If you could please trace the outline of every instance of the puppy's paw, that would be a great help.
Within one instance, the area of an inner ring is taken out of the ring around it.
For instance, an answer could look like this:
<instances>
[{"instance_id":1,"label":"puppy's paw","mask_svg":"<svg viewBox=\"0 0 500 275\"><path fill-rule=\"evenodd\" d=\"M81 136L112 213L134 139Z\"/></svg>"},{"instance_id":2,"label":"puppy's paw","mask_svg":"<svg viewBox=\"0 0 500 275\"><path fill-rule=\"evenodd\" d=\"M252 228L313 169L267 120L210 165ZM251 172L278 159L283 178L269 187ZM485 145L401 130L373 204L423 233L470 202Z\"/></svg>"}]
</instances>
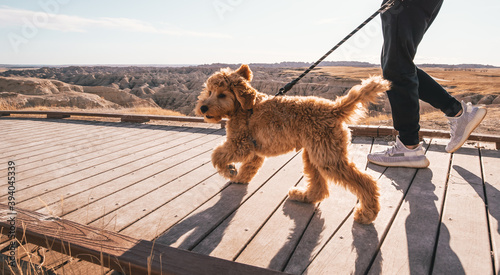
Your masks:
<instances>
[{"instance_id":1,"label":"puppy's paw","mask_svg":"<svg viewBox=\"0 0 500 275\"><path fill-rule=\"evenodd\" d=\"M231 180L235 178L238 174L238 172L236 168L233 164L230 164L226 166L225 169L221 169L218 171L222 176Z\"/></svg>"},{"instance_id":2,"label":"puppy's paw","mask_svg":"<svg viewBox=\"0 0 500 275\"><path fill-rule=\"evenodd\" d=\"M288 194L290 199L293 200L306 203L311 203L311 201L307 198L306 193L306 189L303 188L293 187L291 189L290 187Z\"/></svg>"},{"instance_id":3,"label":"puppy's paw","mask_svg":"<svg viewBox=\"0 0 500 275\"><path fill-rule=\"evenodd\" d=\"M354 213L354 220L359 223L364 224L370 224L374 221L377 216L378 213L373 211L372 209L364 208L359 205L358 205L355 210Z\"/></svg>"},{"instance_id":4,"label":"puppy's paw","mask_svg":"<svg viewBox=\"0 0 500 275\"><path fill-rule=\"evenodd\" d=\"M227 168L231 177L233 177L237 176L238 172L235 166L236 165L230 164L227 167Z\"/></svg>"}]
</instances>

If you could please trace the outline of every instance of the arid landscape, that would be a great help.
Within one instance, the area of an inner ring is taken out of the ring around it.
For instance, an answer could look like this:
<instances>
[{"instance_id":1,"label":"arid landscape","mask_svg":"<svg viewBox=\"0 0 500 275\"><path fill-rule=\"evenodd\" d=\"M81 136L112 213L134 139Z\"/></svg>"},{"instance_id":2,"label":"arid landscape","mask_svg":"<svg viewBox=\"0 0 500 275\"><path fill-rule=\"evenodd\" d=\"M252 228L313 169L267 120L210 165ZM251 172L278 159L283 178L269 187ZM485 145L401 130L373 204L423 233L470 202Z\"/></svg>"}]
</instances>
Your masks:
<instances>
[{"instance_id":1,"label":"arid landscape","mask_svg":"<svg viewBox=\"0 0 500 275\"><path fill-rule=\"evenodd\" d=\"M210 74L224 67L237 67L237 65L215 64L209 65L184 67L92 66L49 67L33 68L0 68L0 109L85 110L108 112L129 112L192 116L196 100L204 82ZM476 132L500 135L500 68L473 66L425 66L420 66L431 75L453 95L460 100L482 105L488 108L488 115ZM340 66L325 66L317 68L301 80L288 94L304 96L312 95L332 99L343 94L351 87L359 83L361 79L373 75L381 74L380 67L367 64L350 64L351 66ZM305 64L291 62L275 64L257 64L251 65L254 75L253 86L263 93L274 94L287 83L303 72ZM358 124L385 125L392 125L388 100L384 95L378 104L371 106L367 116ZM442 114L427 104L421 103L421 128L448 130L447 120Z\"/></svg>"}]
</instances>

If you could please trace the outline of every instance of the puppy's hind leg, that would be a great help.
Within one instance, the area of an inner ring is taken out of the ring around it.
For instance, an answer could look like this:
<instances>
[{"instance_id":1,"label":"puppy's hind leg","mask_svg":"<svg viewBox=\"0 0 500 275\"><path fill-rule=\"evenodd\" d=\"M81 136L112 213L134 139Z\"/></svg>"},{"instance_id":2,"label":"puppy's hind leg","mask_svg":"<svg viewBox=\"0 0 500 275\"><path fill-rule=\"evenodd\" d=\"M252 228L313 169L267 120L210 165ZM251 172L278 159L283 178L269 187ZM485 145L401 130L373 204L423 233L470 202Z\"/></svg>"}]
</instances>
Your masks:
<instances>
[{"instance_id":1,"label":"puppy's hind leg","mask_svg":"<svg viewBox=\"0 0 500 275\"><path fill-rule=\"evenodd\" d=\"M238 173L236 177L232 179L232 182L235 183L245 184L249 183L256 174L257 172L262 166L264 162L264 158L257 155L254 156L254 157L247 161L243 162L242 166L239 169Z\"/></svg>"},{"instance_id":2,"label":"puppy's hind leg","mask_svg":"<svg viewBox=\"0 0 500 275\"><path fill-rule=\"evenodd\" d=\"M310 160L309 153L304 149L303 155L304 171L307 178L308 183L306 188L293 187L289 191L289 195L290 199L303 202L311 203L315 203L321 201L329 196L329 190L327 181L321 174L316 167L312 164Z\"/></svg>"},{"instance_id":3,"label":"puppy's hind leg","mask_svg":"<svg viewBox=\"0 0 500 275\"><path fill-rule=\"evenodd\" d=\"M379 189L375 180L370 176L358 170L356 166L346 158L341 158L338 162L336 166L329 166L320 168L320 172L327 174L329 178L331 178L348 189L357 196L359 203L354 212L354 220L363 224L370 224L377 216L380 209L379 198Z\"/></svg>"}]
</instances>

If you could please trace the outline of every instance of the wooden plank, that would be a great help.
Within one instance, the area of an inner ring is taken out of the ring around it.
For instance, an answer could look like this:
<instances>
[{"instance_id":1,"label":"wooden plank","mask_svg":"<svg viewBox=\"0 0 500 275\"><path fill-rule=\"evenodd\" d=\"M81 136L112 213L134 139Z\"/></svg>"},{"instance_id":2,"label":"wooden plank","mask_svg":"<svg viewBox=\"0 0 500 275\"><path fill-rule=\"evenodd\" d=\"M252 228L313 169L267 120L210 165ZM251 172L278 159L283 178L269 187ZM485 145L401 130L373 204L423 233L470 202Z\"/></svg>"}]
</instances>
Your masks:
<instances>
[{"instance_id":1,"label":"wooden plank","mask_svg":"<svg viewBox=\"0 0 500 275\"><path fill-rule=\"evenodd\" d=\"M349 125L349 128L351 131L352 136L362 136L377 137L379 136L378 131L380 126L376 125Z\"/></svg>"},{"instance_id":2,"label":"wooden plank","mask_svg":"<svg viewBox=\"0 0 500 275\"><path fill-rule=\"evenodd\" d=\"M408 191L393 223L380 249L374 262L382 263L384 264L374 266L370 269L369 274L430 274L435 243L441 216L441 212L450 161L450 155L445 152L444 148L446 143L441 140L433 140L426 154L431 163L429 169L419 169Z\"/></svg>"},{"instance_id":3,"label":"wooden plank","mask_svg":"<svg viewBox=\"0 0 500 275\"><path fill-rule=\"evenodd\" d=\"M157 209L121 231L122 234L133 236L144 236L145 239L152 240L158 237L155 242L171 245L176 242L178 247L185 248L191 248L203 239L205 235L218 225L228 216L233 212L249 197L288 162L296 153L291 153L266 160L263 166L250 184L246 185L238 184L231 184L227 187L227 180L217 174L211 177L200 184L172 200L167 202ZM164 235L157 236L166 231Z\"/></svg>"},{"instance_id":4,"label":"wooden plank","mask_svg":"<svg viewBox=\"0 0 500 275\"><path fill-rule=\"evenodd\" d=\"M151 121L149 117L141 117L126 115L128 116L125 116L121 117L121 122L126 122L139 123L143 123Z\"/></svg>"},{"instance_id":5,"label":"wooden plank","mask_svg":"<svg viewBox=\"0 0 500 275\"><path fill-rule=\"evenodd\" d=\"M122 114L112 113L103 113L81 112L71 112L57 111L27 110L2 110L1 109L0 114L18 114L39 115L65 115L86 116L91 116L110 117L114 117L119 118L123 115Z\"/></svg>"},{"instance_id":6,"label":"wooden plank","mask_svg":"<svg viewBox=\"0 0 500 275\"><path fill-rule=\"evenodd\" d=\"M390 136L395 136L399 133L392 127L386 126L382 126L378 127L377 137Z\"/></svg>"},{"instance_id":7,"label":"wooden plank","mask_svg":"<svg viewBox=\"0 0 500 275\"><path fill-rule=\"evenodd\" d=\"M183 159L189 154L195 156L183 162L171 158L153 165L142 168L139 173L134 174L134 179L125 178L119 178L98 187L91 192L95 194L100 194L97 196L92 195L94 198L90 204L66 215L64 217L71 220L79 221L92 222L125 204L138 198L158 188L162 187L165 183L180 177L193 170L193 169L210 161L211 151L207 151L200 155L198 151L193 154L187 152L182 154ZM83 193L76 195L87 201L88 194ZM143 216L145 207L141 214L135 218L138 219ZM212 145L221 142L217 140L208 144ZM72 201L76 198L72 197L71 200L76 206L80 203ZM104 197L99 199L101 193Z\"/></svg>"},{"instance_id":8,"label":"wooden plank","mask_svg":"<svg viewBox=\"0 0 500 275\"><path fill-rule=\"evenodd\" d=\"M278 272L215 258L173 248L148 241L135 239L119 234L79 224L71 221L43 215L38 213L17 208L16 220L20 224L25 224L26 232L20 225L16 229L17 238L26 238L28 242L47 247L54 250L64 252L72 256L84 259L100 259L103 266L136 274L283 274ZM0 211L2 218L0 222L0 226L4 228L11 227L6 221L10 211L7 205L0 205Z\"/></svg>"},{"instance_id":9,"label":"wooden plank","mask_svg":"<svg viewBox=\"0 0 500 275\"><path fill-rule=\"evenodd\" d=\"M54 122L46 120L41 121L35 120L29 120L17 119L13 118L8 120L4 119L0 119L0 125L2 125L2 131L4 131L7 136L17 135L17 131L29 131L33 129L41 129L42 134L47 132L52 128L49 126L54 126L55 124ZM42 126L47 126L46 128Z\"/></svg>"},{"instance_id":10,"label":"wooden plank","mask_svg":"<svg viewBox=\"0 0 500 275\"><path fill-rule=\"evenodd\" d=\"M486 215L478 149L463 147L453 154L453 160L446 195L437 248L433 274L493 274Z\"/></svg>"},{"instance_id":11,"label":"wooden plank","mask_svg":"<svg viewBox=\"0 0 500 275\"><path fill-rule=\"evenodd\" d=\"M41 265L40 260L40 256L36 254L37 252L38 246L30 244L23 243L17 247L16 252L16 266L14 267L10 265L11 260L10 255L10 250L6 250L3 254L0 254L0 272L3 274L52 274L51 268L45 265Z\"/></svg>"},{"instance_id":12,"label":"wooden plank","mask_svg":"<svg viewBox=\"0 0 500 275\"><path fill-rule=\"evenodd\" d=\"M155 209L149 209L149 205L142 200L138 202L145 204L148 213L141 216L139 211L135 211L138 215L134 217L129 217L122 224L127 224L121 228L121 233L129 236L140 236L146 239L167 245L165 242L155 240L156 237L172 226L178 223L181 219L189 214L212 198L228 185L227 181L216 173L208 178L204 179L193 188L185 192L178 196L171 198L167 195L164 201L160 201L160 206ZM194 234L199 230L195 225L191 229ZM116 221L119 222L121 218L117 217ZM127 212L120 211L122 215ZM203 218L198 221L203 223ZM200 181L197 178L196 182ZM110 225L114 227L115 224ZM137 204L133 203L132 206Z\"/></svg>"},{"instance_id":13,"label":"wooden plank","mask_svg":"<svg viewBox=\"0 0 500 275\"><path fill-rule=\"evenodd\" d=\"M104 151L94 152L95 157L85 161L79 162L73 165L67 166L62 169L51 170L51 168L39 171L39 175L29 180L21 178L18 183L26 192L27 187L33 188L45 182L58 180L56 182L67 180L75 181L86 178L90 175L100 173L114 168L137 159L141 159L153 154L176 147L183 143L183 140L178 140L175 136L165 135L164 137L158 138L147 136L129 143L125 143L121 150L115 148L111 151ZM194 133L187 141L198 138L200 136ZM132 155L135 159L129 159ZM21 161L18 165L22 165ZM104 152L108 154L103 155Z\"/></svg>"},{"instance_id":14,"label":"wooden plank","mask_svg":"<svg viewBox=\"0 0 500 275\"><path fill-rule=\"evenodd\" d=\"M315 211L316 204L307 204L285 199L271 217L256 234L236 259L234 261L261 267L282 271L294 249L299 241L302 234ZM306 182L303 177L298 186L302 187L306 186Z\"/></svg>"},{"instance_id":15,"label":"wooden plank","mask_svg":"<svg viewBox=\"0 0 500 275\"><path fill-rule=\"evenodd\" d=\"M261 188L239 207L238 210L229 216L195 247L192 251L225 259L234 260L246 245L253 237L276 209L286 197L289 188L297 184L302 177L302 160L301 155L297 155L287 164ZM179 243L174 243L173 246Z\"/></svg>"},{"instance_id":16,"label":"wooden plank","mask_svg":"<svg viewBox=\"0 0 500 275\"><path fill-rule=\"evenodd\" d=\"M55 268L55 273L58 274L103 274L101 275L109 274L111 270L101 265L99 259L93 259L93 258L88 261L81 260L77 258L71 258L71 261L59 267Z\"/></svg>"},{"instance_id":17,"label":"wooden plank","mask_svg":"<svg viewBox=\"0 0 500 275\"><path fill-rule=\"evenodd\" d=\"M355 195L338 185L333 184L330 188L330 198L327 199L320 203L293 254L284 270L286 272L293 274L302 274L309 264L318 254L329 239L350 215L357 201ZM352 146L349 148L350 158L361 171L365 170L366 164L366 156L370 151L373 142L373 138L361 137L355 137L352 142Z\"/></svg>"},{"instance_id":18,"label":"wooden plank","mask_svg":"<svg viewBox=\"0 0 500 275\"><path fill-rule=\"evenodd\" d=\"M39 124L39 128L22 129L18 130L10 135L4 135L6 141L3 145L2 151L3 150L7 149L7 153L14 154L19 154L14 150L31 148L33 147L42 145L48 140L54 139L71 138L78 137L83 134L85 134L93 130L86 127L79 126L79 127L58 127L51 128L50 125L45 125ZM98 132L99 129L96 129L92 132ZM101 130L105 128L100 128Z\"/></svg>"},{"instance_id":19,"label":"wooden plank","mask_svg":"<svg viewBox=\"0 0 500 275\"><path fill-rule=\"evenodd\" d=\"M286 272L298 274L308 265L312 252L320 240L318 235L326 232L327 224L336 228L349 214L356 203L356 197L342 187L332 184L330 188L331 197L321 202L320 206L331 201L329 205L316 211L316 205L295 202L287 199L259 231L238 257L235 261L282 271L289 261ZM372 138L355 137L349 150L353 161L358 164L360 169L364 169L366 165L366 156L371 146ZM303 264L302 270L290 270L291 266ZM313 235L309 227L316 229L320 227L320 232ZM304 177L298 185L305 185ZM321 226L314 223L321 222ZM345 211L341 208L345 205ZM308 246L314 244L314 247ZM326 213L321 210L325 209Z\"/></svg>"},{"instance_id":20,"label":"wooden plank","mask_svg":"<svg viewBox=\"0 0 500 275\"><path fill-rule=\"evenodd\" d=\"M15 135L19 131L30 131L34 129L40 128L41 134L46 134L50 132L55 130L62 125L69 127L78 128L87 125L99 125L114 124L110 122L101 122L98 124L94 121L88 121L80 120L82 121L71 120L67 120L63 121L59 120L31 119L16 119L12 118L11 121L1 120L0 121L1 124L8 124L11 131L8 132L9 135Z\"/></svg>"},{"instance_id":21,"label":"wooden plank","mask_svg":"<svg viewBox=\"0 0 500 275\"><path fill-rule=\"evenodd\" d=\"M48 270L54 270L54 268L58 267L72 260L72 258L66 255L53 250L48 249L42 246L35 245L28 243L24 246L31 246L32 250L25 257L20 259L33 264L34 266L38 266L43 267Z\"/></svg>"},{"instance_id":22,"label":"wooden plank","mask_svg":"<svg viewBox=\"0 0 500 275\"><path fill-rule=\"evenodd\" d=\"M26 143L23 141L10 142L18 139L14 138L7 140L10 146L6 153L12 158L19 159L40 155L44 155L48 153L55 152L69 148L76 142L81 144L90 143L98 139L101 135L104 128L97 129L93 127L87 127L80 129L66 129L61 127L58 131L54 132L49 136L43 138L43 140ZM23 133L19 133L19 136L33 136L28 132ZM118 129L114 131L118 134Z\"/></svg>"},{"instance_id":23,"label":"wooden plank","mask_svg":"<svg viewBox=\"0 0 500 275\"><path fill-rule=\"evenodd\" d=\"M73 149L86 148L96 143L100 142L101 137L110 137L114 134L116 139L118 137L123 133L134 133L129 129L105 128L98 128L97 132L87 131L91 135L87 136L81 133L79 137L73 139L73 141L61 142L61 138L69 134L67 133L72 131L63 127L58 131L61 133L53 137L45 137L40 141L33 144L33 146L20 146L25 147L22 152L13 152L13 150L19 146L14 143L9 142L13 139L6 140L10 146L7 150L8 155L17 154L11 157L17 160L23 160L23 163L28 164L35 160L44 159L56 155L60 155L65 153L72 149L68 146L75 141L78 147ZM28 132L23 132L22 136L33 136ZM90 127L86 126L80 131L85 131L84 129L90 130L94 127ZM133 138L133 134L131 138L125 137L125 140ZM56 136L60 135L60 137Z\"/></svg>"},{"instance_id":24,"label":"wooden plank","mask_svg":"<svg viewBox=\"0 0 500 275\"><path fill-rule=\"evenodd\" d=\"M64 123L58 122L37 123L38 127L22 128L17 130L6 137L12 139L11 143L18 146L23 145L39 144L39 142L56 138L64 138L82 135L91 135L91 133L99 134L103 130L117 129L121 128L126 129L131 127L116 127L117 123L99 123L99 124L83 121L79 123L67 122ZM35 133L37 134L26 135L22 135L22 133ZM124 126L123 124L117 124Z\"/></svg>"},{"instance_id":25,"label":"wooden plank","mask_svg":"<svg viewBox=\"0 0 500 275\"><path fill-rule=\"evenodd\" d=\"M38 176L42 170L44 174L53 171L61 170L66 167L75 167L77 164L80 168L85 167L85 162L93 159L97 161L102 156L120 152L124 154L132 148L158 139L166 141L180 135L186 135L190 133L181 134L177 132L173 131L166 132L162 131L152 131L154 132L145 131L146 135L138 135L138 133L124 130L117 132L113 131L103 139L97 139L90 141L85 141L80 144L73 144L74 146L46 153L30 156L28 153L24 158L20 156L14 159L23 165L23 178L27 179L34 176ZM93 165L99 164L94 161Z\"/></svg>"},{"instance_id":26,"label":"wooden plank","mask_svg":"<svg viewBox=\"0 0 500 275\"><path fill-rule=\"evenodd\" d=\"M211 135L211 140L205 141L198 138L175 147L167 147L163 150L155 150L152 155L147 154L146 156L126 162L111 169L107 169L101 173L90 175L81 180L73 181L61 187L59 180L51 183L49 188L55 192L34 195L33 191L29 194L25 195L17 201L25 207L39 209L45 206L35 203L39 196L45 203L50 204L50 209L44 208L39 211L47 214L49 210L58 215L62 215L95 201L125 187L139 182L144 179L157 173L175 166L180 163L197 156L210 149L202 147L204 146L208 147L213 146L217 143L217 136L213 137ZM64 204L59 203L61 196L64 196ZM32 200L23 201L23 197L28 197ZM39 188L46 188L43 183ZM147 150L140 152L144 154ZM119 161L114 161L115 165ZM193 134L191 138L196 137Z\"/></svg>"},{"instance_id":27,"label":"wooden plank","mask_svg":"<svg viewBox=\"0 0 500 275\"><path fill-rule=\"evenodd\" d=\"M225 185L225 181L219 177L215 176L215 170L211 163L206 163L185 174L178 177L172 177L168 170L156 175L150 181L162 181L163 185L159 186L158 188L144 194L134 200L131 200L124 203L116 202L119 206L115 211L111 211L107 210L108 214L90 223L91 226L98 226L110 230L118 232L135 222L139 219L149 214L163 205L189 191L198 192L202 194L210 194L219 190ZM143 180L140 185L149 185L148 180ZM200 187L209 187L201 191ZM189 203L193 204L192 199ZM213 182L215 186L210 185Z\"/></svg>"},{"instance_id":28,"label":"wooden plank","mask_svg":"<svg viewBox=\"0 0 500 275\"><path fill-rule=\"evenodd\" d=\"M68 114L53 114L49 113L46 115L47 119L59 119L68 118L71 116Z\"/></svg>"},{"instance_id":29,"label":"wooden plank","mask_svg":"<svg viewBox=\"0 0 500 275\"><path fill-rule=\"evenodd\" d=\"M162 143L162 139L157 139L152 143L140 143L126 151L119 151L93 159L87 162L81 163L51 172L46 172L32 179L28 180L21 178L17 181L18 189L24 190L18 196L17 201L21 202L32 197L36 196L65 185L69 182L76 182L79 180L87 178L94 174L98 174L110 170L123 164L132 162L135 160L140 160L150 155L151 153L156 154L171 147L173 148L179 145L182 141L172 141L169 136L165 138L166 143ZM134 159L130 159L130 155L135 153ZM192 138L197 138L195 134ZM22 165L21 162L16 165ZM162 150L157 148L165 148ZM4 197L7 195L1 195ZM51 184L46 183L51 182Z\"/></svg>"},{"instance_id":30,"label":"wooden plank","mask_svg":"<svg viewBox=\"0 0 500 275\"><path fill-rule=\"evenodd\" d=\"M160 131L154 132L145 131L145 135L141 135L135 132L131 132L124 130L117 132L112 131L109 136L102 139L96 139L89 142L84 142L81 144L75 144L75 146L43 154L33 155L28 154L24 157L16 157L15 160L23 165L23 176L25 179L39 175L42 168L45 173L78 164L81 167L85 165L85 162L102 156L123 151L126 152L131 148L160 138L164 141L166 140L162 138L174 138L189 134L188 127L181 129L174 129L174 131ZM188 132L183 134L177 132Z\"/></svg>"},{"instance_id":31,"label":"wooden plank","mask_svg":"<svg viewBox=\"0 0 500 275\"><path fill-rule=\"evenodd\" d=\"M341 269L343 273L350 274L364 274L370 266L375 267L382 264L381 262L372 262L378 251L378 247L386 232L403 199L403 195L408 188L417 169L405 168L384 168L369 163L367 172L375 175L379 173L378 171L383 171L382 175L377 181L380 187L380 199L381 209L376 220L371 225L363 225L356 223L352 218L352 214L342 225L307 268L305 272L312 274L332 274ZM377 139L371 150L379 151L387 146L381 146Z\"/></svg>"},{"instance_id":32,"label":"wooden plank","mask_svg":"<svg viewBox=\"0 0 500 275\"><path fill-rule=\"evenodd\" d=\"M2 131L4 137L8 139L12 139L11 143L20 145L25 144L29 145L34 144L38 144L49 136L53 136L54 132L60 130L54 125L50 125L46 123L29 124L21 123L21 121L19 127L6 126L0 121L0 125L2 125L1 131ZM37 135L26 136L19 133L23 133L25 132L36 132ZM2 144L0 148L5 148L8 146L6 144ZM72 129L82 129L74 126L73 125ZM52 124L56 123L50 122Z\"/></svg>"},{"instance_id":33,"label":"wooden plank","mask_svg":"<svg viewBox=\"0 0 500 275\"><path fill-rule=\"evenodd\" d=\"M480 149L483 168L483 180L485 185L485 189L487 202L491 239L495 267L496 269L495 273L500 275L500 177L499 173L500 161L500 151L496 150L490 150Z\"/></svg>"}]
</instances>

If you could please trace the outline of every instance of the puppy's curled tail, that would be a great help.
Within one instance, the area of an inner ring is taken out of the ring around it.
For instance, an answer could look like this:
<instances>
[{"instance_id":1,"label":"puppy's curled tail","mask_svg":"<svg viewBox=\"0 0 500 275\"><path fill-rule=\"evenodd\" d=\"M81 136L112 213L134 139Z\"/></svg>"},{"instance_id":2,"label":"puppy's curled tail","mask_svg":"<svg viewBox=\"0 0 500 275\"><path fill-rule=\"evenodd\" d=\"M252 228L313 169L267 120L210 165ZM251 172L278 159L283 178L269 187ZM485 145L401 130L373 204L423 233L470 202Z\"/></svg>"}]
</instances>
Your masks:
<instances>
[{"instance_id":1,"label":"puppy's curled tail","mask_svg":"<svg viewBox=\"0 0 500 275\"><path fill-rule=\"evenodd\" d=\"M373 76L362 81L362 83L351 88L347 95L338 98L335 102L334 113L348 123L354 123L357 119L363 115L369 103L375 103L380 95L384 92L390 89L390 82L386 80L381 76Z\"/></svg>"}]
</instances>

